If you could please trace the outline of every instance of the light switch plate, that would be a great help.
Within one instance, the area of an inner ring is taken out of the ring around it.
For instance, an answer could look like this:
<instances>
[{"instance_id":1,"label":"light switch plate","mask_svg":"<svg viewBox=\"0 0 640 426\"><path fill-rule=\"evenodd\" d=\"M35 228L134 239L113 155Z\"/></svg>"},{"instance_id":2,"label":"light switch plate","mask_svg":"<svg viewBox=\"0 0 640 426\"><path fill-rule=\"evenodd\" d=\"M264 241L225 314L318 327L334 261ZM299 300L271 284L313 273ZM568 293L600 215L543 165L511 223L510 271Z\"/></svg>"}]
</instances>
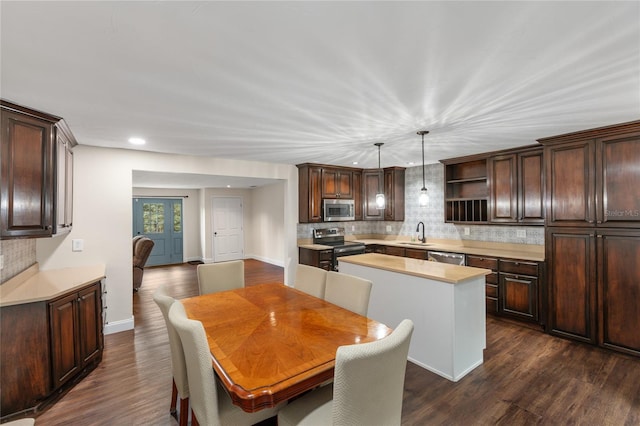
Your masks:
<instances>
[{"instance_id":1,"label":"light switch plate","mask_svg":"<svg viewBox=\"0 0 640 426\"><path fill-rule=\"evenodd\" d=\"M4 255L0 255L0 269L1 271L4 267Z\"/></svg>"},{"instance_id":2,"label":"light switch plate","mask_svg":"<svg viewBox=\"0 0 640 426\"><path fill-rule=\"evenodd\" d=\"M470 228L466 227L464 227L464 235L470 235Z\"/></svg>"},{"instance_id":3,"label":"light switch plate","mask_svg":"<svg viewBox=\"0 0 640 426\"><path fill-rule=\"evenodd\" d=\"M391 225L387 225L386 227L386 231L389 232L393 231L392 230L392 226Z\"/></svg>"},{"instance_id":4,"label":"light switch plate","mask_svg":"<svg viewBox=\"0 0 640 426\"><path fill-rule=\"evenodd\" d=\"M80 252L83 251L84 241L83 239L73 239L72 242L72 251L76 252Z\"/></svg>"},{"instance_id":5,"label":"light switch plate","mask_svg":"<svg viewBox=\"0 0 640 426\"><path fill-rule=\"evenodd\" d=\"M526 238L526 230L516 230L516 236L519 238Z\"/></svg>"}]
</instances>

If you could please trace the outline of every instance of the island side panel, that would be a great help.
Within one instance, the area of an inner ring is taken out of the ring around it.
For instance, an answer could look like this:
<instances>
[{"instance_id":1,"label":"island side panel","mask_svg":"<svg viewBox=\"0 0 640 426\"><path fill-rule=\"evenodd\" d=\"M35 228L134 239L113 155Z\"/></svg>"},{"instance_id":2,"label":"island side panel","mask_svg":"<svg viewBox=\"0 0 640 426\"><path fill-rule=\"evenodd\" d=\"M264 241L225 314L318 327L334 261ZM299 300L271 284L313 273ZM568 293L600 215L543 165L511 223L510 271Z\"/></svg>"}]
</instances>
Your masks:
<instances>
[{"instance_id":1,"label":"island side panel","mask_svg":"<svg viewBox=\"0 0 640 426\"><path fill-rule=\"evenodd\" d=\"M406 318L412 319L415 327L409 351L409 360L449 380L456 381L483 362L482 350L485 346L484 285L484 278L479 278L460 284L452 284L345 262L340 262L340 272L371 280L373 284L369 306L368 316L393 328ZM463 310L471 306L475 308Z\"/></svg>"},{"instance_id":2,"label":"island side panel","mask_svg":"<svg viewBox=\"0 0 640 426\"><path fill-rule=\"evenodd\" d=\"M455 346L453 353L455 358L454 363L453 381L457 381L463 377L475 368L483 363L483 351L486 347L486 314L485 291L485 281L484 276L453 285L455 296L454 326Z\"/></svg>"}]
</instances>

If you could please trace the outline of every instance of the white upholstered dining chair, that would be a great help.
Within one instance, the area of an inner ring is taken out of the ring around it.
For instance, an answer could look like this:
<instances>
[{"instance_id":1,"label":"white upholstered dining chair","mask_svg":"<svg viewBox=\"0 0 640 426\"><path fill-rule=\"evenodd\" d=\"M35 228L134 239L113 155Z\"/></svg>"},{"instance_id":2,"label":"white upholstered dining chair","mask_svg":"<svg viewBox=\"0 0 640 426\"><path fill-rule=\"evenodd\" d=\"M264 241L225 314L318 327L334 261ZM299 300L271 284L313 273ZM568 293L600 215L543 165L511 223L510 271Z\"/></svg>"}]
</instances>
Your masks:
<instances>
[{"instance_id":1,"label":"white upholstered dining chair","mask_svg":"<svg viewBox=\"0 0 640 426\"><path fill-rule=\"evenodd\" d=\"M11 421L1 424L4 426L32 426L36 423L34 418L22 418L15 420Z\"/></svg>"},{"instance_id":2,"label":"white upholstered dining chair","mask_svg":"<svg viewBox=\"0 0 640 426\"><path fill-rule=\"evenodd\" d=\"M197 265L197 276L200 295L241 288L245 287L244 272L244 264L243 260L230 261L215 263L203 264Z\"/></svg>"},{"instance_id":3,"label":"white upholstered dining chair","mask_svg":"<svg viewBox=\"0 0 640 426\"><path fill-rule=\"evenodd\" d=\"M263 409L254 413L248 413L233 404L229 396L217 381L212 366L211 355L205 331L202 322L188 319L182 303L178 301L172 305L169 314L169 320L180 336L186 362L192 414L192 424L198 424L206 426L229 425L253 425L276 415L278 408Z\"/></svg>"},{"instance_id":4,"label":"white upholstered dining chair","mask_svg":"<svg viewBox=\"0 0 640 426\"><path fill-rule=\"evenodd\" d=\"M400 425L406 366L410 341L413 330L413 322L405 318L389 336L374 342L342 346L337 349L333 385L323 386L299 398L280 410L278 414L278 426L309 425Z\"/></svg>"},{"instance_id":5,"label":"white upholstered dining chair","mask_svg":"<svg viewBox=\"0 0 640 426\"><path fill-rule=\"evenodd\" d=\"M329 302L361 315L366 316L368 311L369 302L372 285L371 281L350 275L332 271L328 271L326 277L326 282L324 299Z\"/></svg>"},{"instance_id":6,"label":"white upholstered dining chair","mask_svg":"<svg viewBox=\"0 0 640 426\"><path fill-rule=\"evenodd\" d=\"M294 288L295 288L315 297L323 299L325 294L325 290L327 271L323 269L303 264L298 264L296 267L296 272L294 284Z\"/></svg>"},{"instance_id":7,"label":"white upholstered dining chair","mask_svg":"<svg viewBox=\"0 0 640 426\"><path fill-rule=\"evenodd\" d=\"M176 413L177 397L179 394L180 398L179 426L186 426L188 423L189 407L189 391L187 378L186 365L180 338L177 332L169 321L168 316L169 311L175 299L167 295L166 287L163 283L156 290L153 295L153 299L160 309L164 318L169 338L169 343L171 355L172 374L173 376L172 393L170 409L171 414Z\"/></svg>"}]
</instances>

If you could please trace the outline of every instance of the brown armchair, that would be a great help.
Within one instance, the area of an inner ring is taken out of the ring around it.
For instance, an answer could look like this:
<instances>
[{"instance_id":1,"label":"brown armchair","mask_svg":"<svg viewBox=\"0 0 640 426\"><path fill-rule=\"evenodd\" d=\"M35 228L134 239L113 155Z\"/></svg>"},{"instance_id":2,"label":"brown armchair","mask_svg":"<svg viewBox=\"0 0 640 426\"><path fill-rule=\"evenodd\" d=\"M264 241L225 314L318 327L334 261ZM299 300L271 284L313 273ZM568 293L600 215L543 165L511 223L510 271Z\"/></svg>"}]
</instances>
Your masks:
<instances>
[{"instance_id":1,"label":"brown armchair","mask_svg":"<svg viewBox=\"0 0 640 426\"><path fill-rule=\"evenodd\" d=\"M133 290L138 291L142 283L144 267L153 248L154 243L149 237L139 235L133 238Z\"/></svg>"}]
</instances>

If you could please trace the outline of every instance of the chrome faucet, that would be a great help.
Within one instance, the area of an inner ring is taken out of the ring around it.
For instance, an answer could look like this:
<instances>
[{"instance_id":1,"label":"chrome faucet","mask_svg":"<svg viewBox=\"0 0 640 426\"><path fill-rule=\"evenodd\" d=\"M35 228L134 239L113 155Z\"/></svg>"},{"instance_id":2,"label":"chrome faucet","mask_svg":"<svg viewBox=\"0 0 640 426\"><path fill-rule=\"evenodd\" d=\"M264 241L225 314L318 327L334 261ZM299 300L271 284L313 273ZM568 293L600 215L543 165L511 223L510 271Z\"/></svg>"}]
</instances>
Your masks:
<instances>
[{"instance_id":1,"label":"chrome faucet","mask_svg":"<svg viewBox=\"0 0 640 426\"><path fill-rule=\"evenodd\" d=\"M422 237L417 239L422 243L426 243L425 230L425 226L423 222L421 221L417 224L416 232L419 232L420 228L420 225L422 225Z\"/></svg>"}]
</instances>

